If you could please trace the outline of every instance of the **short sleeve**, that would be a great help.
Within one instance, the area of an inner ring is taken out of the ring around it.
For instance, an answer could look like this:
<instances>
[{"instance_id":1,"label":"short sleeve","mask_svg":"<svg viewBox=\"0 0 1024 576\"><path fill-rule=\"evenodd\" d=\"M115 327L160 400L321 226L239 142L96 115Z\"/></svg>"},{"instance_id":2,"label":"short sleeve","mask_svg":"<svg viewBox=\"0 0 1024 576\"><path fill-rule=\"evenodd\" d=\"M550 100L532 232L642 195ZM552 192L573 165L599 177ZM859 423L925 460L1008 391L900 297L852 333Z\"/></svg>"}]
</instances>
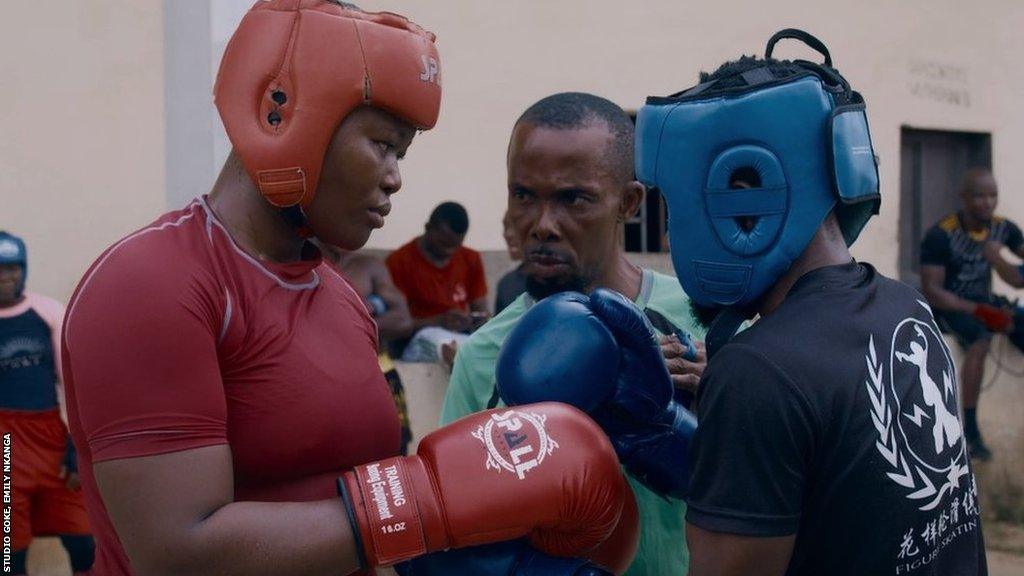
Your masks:
<instances>
[{"instance_id":1,"label":"short sleeve","mask_svg":"<svg viewBox=\"0 0 1024 576\"><path fill-rule=\"evenodd\" d=\"M93 462L166 453L226 443L226 403L217 354L217 338L225 304L218 288L204 284L202 271L188 269L186 265L168 266L166 259L134 253L127 247L88 274L68 310L63 343L64 376L77 412L73 418L80 425Z\"/></svg>"},{"instance_id":2,"label":"short sleeve","mask_svg":"<svg viewBox=\"0 0 1024 576\"><path fill-rule=\"evenodd\" d=\"M468 251L468 258L469 263L468 270L467 289L469 301L474 301L487 295L487 286L485 273L480 253L475 251Z\"/></svg>"},{"instance_id":3,"label":"short sleeve","mask_svg":"<svg viewBox=\"0 0 1024 576\"><path fill-rule=\"evenodd\" d=\"M1006 246L1012 251L1019 254L1021 248L1024 243L1024 235L1019 227L1013 221L1006 220L1007 231Z\"/></svg>"},{"instance_id":4,"label":"short sleeve","mask_svg":"<svg viewBox=\"0 0 1024 576\"><path fill-rule=\"evenodd\" d=\"M440 425L444 426L467 415L487 409L490 397L495 394L494 372L496 361L479 358L472 336L458 350L441 410Z\"/></svg>"},{"instance_id":5,"label":"short sleeve","mask_svg":"<svg viewBox=\"0 0 1024 576\"><path fill-rule=\"evenodd\" d=\"M920 251L920 263L923 265L929 265L944 266L948 263L950 256L950 242L948 234L938 226L933 226L927 233L921 244Z\"/></svg>"},{"instance_id":6,"label":"short sleeve","mask_svg":"<svg viewBox=\"0 0 1024 576\"><path fill-rule=\"evenodd\" d=\"M59 355L63 321L65 312L64 307L61 303L53 299L33 293L28 293L27 296L32 307L48 326L51 332L51 342L55 353ZM58 381L62 379L60 362L55 362Z\"/></svg>"},{"instance_id":7,"label":"short sleeve","mask_svg":"<svg viewBox=\"0 0 1024 576\"><path fill-rule=\"evenodd\" d=\"M781 536L795 534L799 526L808 467L815 444L816 419L804 396L779 368L751 347L735 343L723 347L710 366L702 382L698 410L698 427L691 451L692 476L687 521L707 530L751 536Z\"/></svg>"}]
</instances>

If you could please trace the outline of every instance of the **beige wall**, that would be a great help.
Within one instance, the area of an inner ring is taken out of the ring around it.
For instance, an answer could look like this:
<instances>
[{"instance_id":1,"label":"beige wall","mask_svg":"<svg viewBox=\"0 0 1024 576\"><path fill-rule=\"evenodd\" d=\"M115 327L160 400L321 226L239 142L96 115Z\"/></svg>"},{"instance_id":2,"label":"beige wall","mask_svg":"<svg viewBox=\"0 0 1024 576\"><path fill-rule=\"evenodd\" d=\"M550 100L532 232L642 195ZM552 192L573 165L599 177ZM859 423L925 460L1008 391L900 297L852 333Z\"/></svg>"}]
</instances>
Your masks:
<instances>
[{"instance_id":1,"label":"beige wall","mask_svg":"<svg viewBox=\"0 0 1024 576\"><path fill-rule=\"evenodd\" d=\"M444 196L465 202L473 219L468 242L487 248L501 247L500 221L504 200L504 155L510 129L517 115L536 99L566 89L596 92L628 108L638 108L649 94L664 95L695 84L697 72L742 54L762 54L767 37L782 27L801 27L821 37L830 48L837 66L867 99L871 126L881 163L884 199L883 216L871 224L857 249L858 256L875 261L887 274L896 272L900 144L900 125L924 128L993 132L994 167L1004 190L1002 212L1024 220L1024 197L1012 193L1024 187L1024 174L1013 160L1024 147L1024 109L1016 103L1024 89L1017 59L1024 49L1019 27L1024 20L1024 3L1013 0L963 3L955 0L865 1L859 2L776 0L766 5L744 1L682 2L675 0L632 2L597 2L582 0L491 2L397 0L386 2L363 2L363 6L403 11L437 33L443 61L445 93L440 125L414 146L405 164L405 185L388 226L370 240L376 246L394 246L419 227L433 203ZM969 106L942 103L924 95L944 91L967 92ZM817 58L814 53L795 45L781 44L778 56ZM934 79L935 65L962 71L962 79Z\"/></svg>"},{"instance_id":2,"label":"beige wall","mask_svg":"<svg viewBox=\"0 0 1024 576\"><path fill-rule=\"evenodd\" d=\"M445 94L439 127L419 136L403 166L404 184L386 228L371 237L370 247L391 248L418 233L432 206L446 198L464 202L472 216L469 244L482 249L501 249L500 220L505 204L504 158L509 130L520 111L539 98L564 89L592 91L634 109L650 94L665 94L694 84L696 73L742 53L761 53L768 35L785 26L803 27L826 40L840 69L866 97L883 178L883 216L872 223L857 248L858 256L874 261L890 275L896 271L900 126L992 132L995 170L1003 191L1001 212L1024 220L1024 173L1017 169L1016 156L1024 147L1024 109L1017 102L1024 86L1016 56L1023 53L1024 4L1016 0L923 0L855 2L776 0L767 6L736 0L697 3L672 0L621 2L582 0L491 2L468 0L363 0L363 7L403 12L437 32L443 61ZM226 34L251 0L93 0L87 3L67 1L12 3L0 55L8 100L0 179L0 224L26 236L30 246L33 288L65 298L79 275L105 245L209 186L227 147L209 93ZM183 77L174 57L197 41L208 68ZM781 56L815 57L795 45L781 45ZM188 1L190 10L160 9ZM182 179L182 165L200 167ZM960 103L942 102L942 94L953 94Z\"/></svg>"},{"instance_id":3,"label":"beige wall","mask_svg":"<svg viewBox=\"0 0 1024 576\"><path fill-rule=\"evenodd\" d=\"M5 3L5 26L0 38L0 69L3 110L3 136L0 140L0 226L25 237L30 250L30 287L66 300L81 274L98 253L117 238L138 227L164 209L163 84L161 13L159 0L108 0L88 2L57 1Z\"/></svg>"}]
</instances>

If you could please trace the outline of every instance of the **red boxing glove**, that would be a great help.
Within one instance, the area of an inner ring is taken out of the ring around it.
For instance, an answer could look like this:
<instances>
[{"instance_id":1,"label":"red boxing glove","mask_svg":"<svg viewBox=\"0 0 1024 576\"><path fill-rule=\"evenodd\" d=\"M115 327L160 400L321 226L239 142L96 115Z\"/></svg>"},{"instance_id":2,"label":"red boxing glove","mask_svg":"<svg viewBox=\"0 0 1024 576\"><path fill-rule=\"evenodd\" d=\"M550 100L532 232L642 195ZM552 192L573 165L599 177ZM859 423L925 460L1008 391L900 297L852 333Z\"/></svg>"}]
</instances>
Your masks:
<instances>
[{"instance_id":1,"label":"red boxing glove","mask_svg":"<svg viewBox=\"0 0 1024 576\"><path fill-rule=\"evenodd\" d=\"M639 515L635 497L631 488L626 484L626 497L623 503L622 511L619 522L611 536L590 555L590 561L618 575L624 574L633 562L638 549L640 533L639 526Z\"/></svg>"},{"instance_id":2,"label":"red boxing glove","mask_svg":"<svg viewBox=\"0 0 1024 576\"><path fill-rule=\"evenodd\" d=\"M1007 332L1013 325L1013 315L1001 308L987 304L978 304L973 311L973 315L978 319L983 322L990 331L997 332Z\"/></svg>"},{"instance_id":3,"label":"red boxing glove","mask_svg":"<svg viewBox=\"0 0 1024 576\"><path fill-rule=\"evenodd\" d=\"M388 565L434 551L491 543L525 537L539 550L550 555L586 557L609 537L618 524L628 488L614 451L602 430L581 411L564 404L550 402L480 412L459 420L424 437L415 456L397 457L358 466L338 480L367 566Z\"/></svg>"}]
</instances>

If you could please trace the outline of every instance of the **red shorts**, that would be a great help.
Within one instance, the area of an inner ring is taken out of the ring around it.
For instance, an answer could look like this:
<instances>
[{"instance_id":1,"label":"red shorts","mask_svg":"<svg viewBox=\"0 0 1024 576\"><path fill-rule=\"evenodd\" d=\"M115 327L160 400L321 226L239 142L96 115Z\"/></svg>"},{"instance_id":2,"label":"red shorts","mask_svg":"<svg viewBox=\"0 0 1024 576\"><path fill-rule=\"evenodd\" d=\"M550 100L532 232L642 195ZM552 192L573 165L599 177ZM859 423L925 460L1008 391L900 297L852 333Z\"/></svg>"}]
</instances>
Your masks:
<instances>
[{"instance_id":1,"label":"red shorts","mask_svg":"<svg viewBox=\"0 0 1024 576\"><path fill-rule=\"evenodd\" d=\"M0 410L0 431L5 435L10 434L10 448L12 487L12 549L19 550L26 549L34 536L65 535L84 535L90 533L82 491L68 489L60 474L66 446L67 432L58 411L34 412Z\"/></svg>"}]
</instances>

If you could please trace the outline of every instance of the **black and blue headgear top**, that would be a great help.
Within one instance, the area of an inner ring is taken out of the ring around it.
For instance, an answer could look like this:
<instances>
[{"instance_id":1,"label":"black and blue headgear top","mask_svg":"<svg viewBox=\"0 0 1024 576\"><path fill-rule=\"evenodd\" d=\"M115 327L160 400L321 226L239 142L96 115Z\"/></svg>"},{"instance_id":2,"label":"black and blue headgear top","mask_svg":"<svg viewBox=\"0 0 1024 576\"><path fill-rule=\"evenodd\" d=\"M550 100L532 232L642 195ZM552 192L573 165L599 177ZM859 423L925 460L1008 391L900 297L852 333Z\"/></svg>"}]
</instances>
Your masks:
<instances>
[{"instance_id":1,"label":"black and blue headgear top","mask_svg":"<svg viewBox=\"0 0 1024 576\"><path fill-rule=\"evenodd\" d=\"M870 217L878 213L880 202L878 170L868 128L864 100L833 67L830 54L822 42L803 31L788 28L771 36L764 57L770 59L775 43L784 38L799 39L825 56L823 64L800 60L783 63L784 73L776 61L730 74L728 70L710 80L668 97L650 97L637 116L636 163L639 180L658 188L667 200L673 264L684 290L698 305L740 307L751 304L766 292L802 253L828 214L834 209L847 244L852 244ZM734 186L737 174L742 175L748 189Z\"/></svg>"}]
</instances>

